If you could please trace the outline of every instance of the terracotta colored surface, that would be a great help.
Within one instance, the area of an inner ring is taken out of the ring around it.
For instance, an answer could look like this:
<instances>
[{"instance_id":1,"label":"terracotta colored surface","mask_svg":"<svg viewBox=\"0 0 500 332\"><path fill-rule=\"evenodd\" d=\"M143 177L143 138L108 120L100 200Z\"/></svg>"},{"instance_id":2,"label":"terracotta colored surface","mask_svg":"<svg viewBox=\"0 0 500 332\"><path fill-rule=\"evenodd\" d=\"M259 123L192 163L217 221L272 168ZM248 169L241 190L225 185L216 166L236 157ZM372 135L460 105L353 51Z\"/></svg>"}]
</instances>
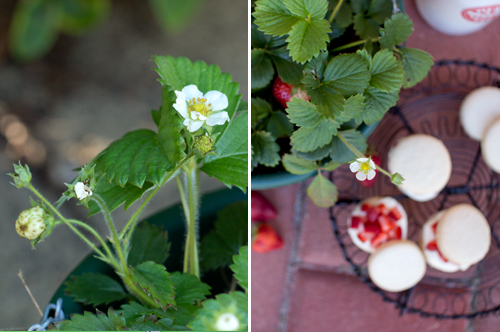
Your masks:
<instances>
[{"instance_id":1,"label":"terracotta colored surface","mask_svg":"<svg viewBox=\"0 0 500 332\"><path fill-rule=\"evenodd\" d=\"M446 320L424 319L416 315L408 314L401 316L392 304L382 302L379 296L373 292L357 278L338 274L309 271L298 271L297 282L290 313L289 327L288 331L376 331L393 332L410 331L464 331L467 321L463 320Z\"/></svg>"},{"instance_id":2,"label":"terracotta colored surface","mask_svg":"<svg viewBox=\"0 0 500 332\"><path fill-rule=\"evenodd\" d=\"M252 331L272 331L275 326L277 326L279 318L279 312L283 298L285 274L294 237L293 221L294 215L294 206L299 185L293 185L289 186L260 192L274 205L278 212L277 220L269 222L283 238L285 247L268 253L261 254L252 252L252 260L251 264L252 278Z\"/></svg>"}]
</instances>

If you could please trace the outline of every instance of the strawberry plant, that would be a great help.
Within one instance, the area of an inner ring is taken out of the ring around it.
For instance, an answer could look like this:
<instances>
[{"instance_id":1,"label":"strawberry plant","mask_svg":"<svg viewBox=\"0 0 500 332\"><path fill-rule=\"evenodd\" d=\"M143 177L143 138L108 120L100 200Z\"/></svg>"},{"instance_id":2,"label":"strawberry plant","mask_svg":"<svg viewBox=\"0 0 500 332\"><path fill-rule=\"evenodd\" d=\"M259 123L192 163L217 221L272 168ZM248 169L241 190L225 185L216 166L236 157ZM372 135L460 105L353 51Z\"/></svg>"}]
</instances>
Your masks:
<instances>
[{"instance_id":1,"label":"strawberry plant","mask_svg":"<svg viewBox=\"0 0 500 332\"><path fill-rule=\"evenodd\" d=\"M307 191L313 202L322 207L332 206L336 201L337 191L334 185L322 175L322 171L334 170L337 166L365 157L367 146L365 133L367 126L374 126L398 100L400 89L412 87L425 78L433 63L432 57L424 51L405 47L405 42L413 31L413 22L389 0L256 0L252 8L251 45L252 129L252 170L255 174L270 173L269 168L283 169L293 174L305 174L317 171L316 176ZM391 177L396 185L403 180L399 174L391 174L374 164L377 170ZM292 93L293 88L304 93Z\"/></svg>"},{"instance_id":2,"label":"strawberry plant","mask_svg":"<svg viewBox=\"0 0 500 332\"><path fill-rule=\"evenodd\" d=\"M16 223L16 230L21 236L30 240L33 247L47 239L55 228L64 224L90 246L96 257L110 265L116 273L113 277L97 273L88 273L72 277L66 284L66 291L75 301L94 306L111 305L106 312L75 314L69 320L58 323L58 330L188 330L246 330L248 306L247 202L238 202L227 206L218 214L214 230L204 237L199 247L199 171L218 179L228 187L235 186L246 192L247 182L248 146L247 142L248 114L246 103L241 102L237 83L231 81L230 75L220 72L219 67L199 61L193 63L185 58L155 56L155 61L162 86L162 103L159 109L151 112L158 131L142 129L130 132L113 142L90 162L83 166L57 203L50 203L31 183L32 176L28 166L14 165L14 173L10 174L16 187L29 189L36 197L31 202L32 208L21 213ZM168 258L170 246L166 233L156 226L145 224L138 225L138 220L145 206L166 183L175 180L178 187L186 222L183 271L167 271L163 263ZM90 215L101 212L109 229L108 242L90 225L82 221L63 216L59 207L68 200L75 201L89 209ZM229 293L211 294L209 285L201 279L203 271L228 267L234 272L231 289ZM121 231L116 228L111 213L122 205L128 210L137 200L143 200Z\"/></svg>"}]
</instances>

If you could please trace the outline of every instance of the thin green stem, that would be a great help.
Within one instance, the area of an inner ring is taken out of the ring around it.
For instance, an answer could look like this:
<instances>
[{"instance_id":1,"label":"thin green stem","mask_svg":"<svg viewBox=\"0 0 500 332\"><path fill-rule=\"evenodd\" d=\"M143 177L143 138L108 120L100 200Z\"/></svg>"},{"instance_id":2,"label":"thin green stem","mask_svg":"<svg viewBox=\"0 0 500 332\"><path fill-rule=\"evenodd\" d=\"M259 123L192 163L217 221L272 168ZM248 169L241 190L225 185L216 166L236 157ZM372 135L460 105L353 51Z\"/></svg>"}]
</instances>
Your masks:
<instances>
[{"instance_id":1,"label":"thin green stem","mask_svg":"<svg viewBox=\"0 0 500 332\"><path fill-rule=\"evenodd\" d=\"M354 42L344 45L338 47L333 49L332 52L334 52L350 48L356 46L361 45L365 43L371 39L365 39L363 40L362 40ZM378 38L374 38L370 40L373 42L379 41L378 40Z\"/></svg>"},{"instance_id":2,"label":"thin green stem","mask_svg":"<svg viewBox=\"0 0 500 332\"><path fill-rule=\"evenodd\" d=\"M141 288L134 283L129 273L122 277L122 278L128 290L132 293L144 304L145 304L149 305L154 308L160 308L159 304L155 302L153 298L149 297Z\"/></svg>"},{"instance_id":3,"label":"thin green stem","mask_svg":"<svg viewBox=\"0 0 500 332\"><path fill-rule=\"evenodd\" d=\"M188 217L189 209L188 204L185 192L183 183L179 177L176 177L176 181L181 199L182 205L185 213L187 224L189 221ZM188 264L189 260L189 250L185 250L184 254L183 273L187 273ZM186 248L190 248L190 237L186 237L186 245L185 243Z\"/></svg>"},{"instance_id":4,"label":"thin green stem","mask_svg":"<svg viewBox=\"0 0 500 332\"><path fill-rule=\"evenodd\" d=\"M331 24L333 20L336 16L343 2L343 0L340 0L334 9L332 13L329 18L328 22Z\"/></svg>"},{"instance_id":5,"label":"thin green stem","mask_svg":"<svg viewBox=\"0 0 500 332\"><path fill-rule=\"evenodd\" d=\"M63 217L61 213L47 200L30 184L29 183L28 187L35 195L39 197L41 201L49 207L67 226L85 242L98 254L102 256L102 257L106 257L97 247L71 224L67 219Z\"/></svg>"}]
</instances>

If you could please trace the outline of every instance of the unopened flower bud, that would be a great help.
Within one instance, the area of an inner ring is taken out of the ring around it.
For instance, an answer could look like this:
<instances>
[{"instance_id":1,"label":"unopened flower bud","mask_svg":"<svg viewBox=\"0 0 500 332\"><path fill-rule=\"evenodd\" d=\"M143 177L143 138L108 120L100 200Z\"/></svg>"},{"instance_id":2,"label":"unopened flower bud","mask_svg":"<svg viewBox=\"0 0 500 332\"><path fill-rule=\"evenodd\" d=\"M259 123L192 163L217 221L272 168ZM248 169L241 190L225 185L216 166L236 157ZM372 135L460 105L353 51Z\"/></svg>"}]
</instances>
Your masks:
<instances>
[{"instance_id":1,"label":"unopened flower bud","mask_svg":"<svg viewBox=\"0 0 500 332\"><path fill-rule=\"evenodd\" d=\"M41 207L37 206L27 210L23 211L19 216L15 223L16 230L20 236L31 240L35 239L41 236L45 230L47 226L46 219L50 217Z\"/></svg>"},{"instance_id":2,"label":"unopened flower bud","mask_svg":"<svg viewBox=\"0 0 500 332\"><path fill-rule=\"evenodd\" d=\"M209 136L205 135L200 135L202 136L196 136L194 140L193 149L196 154L200 156L203 156L212 151L212 140Z\"/></svg>"},{"instance_id":3,"label":"unopened flower bud","mask_svg":"<svg viewBox=\"0 0 500 332\"><path fill-rule=\"evenodd\" d=\"M14 167L15 173L9 173L9 174L14 180L14 185L19 188L29 187L28 186L32 178L32 176L28 166L27 165L24 167L19 164L19 165L14 164Z\"/></svg>"},{"instance_id":4,"label":"unopened flower bud","mask_svg":"<svg viewBox=\"0 0 500 332\"><path fill-rule=\"evenodd\" d=\"M396 173L392 175L391 180L393 184L397 185L401 185L403 183L404 179L399 173Z\"/></svg>"},{"instance_id":5,"label":"unopened flower bud","mask_svg":"<svg viewBox=\"0 0 500 332\"><path fill-rule=\"evenodd\" d=\"M236 331L239 329L240 325L239 319L237 318L235 314L231 313L224 313L219 315L216 321L215 326L217 331Z\"/></svg>"}]
</instances>

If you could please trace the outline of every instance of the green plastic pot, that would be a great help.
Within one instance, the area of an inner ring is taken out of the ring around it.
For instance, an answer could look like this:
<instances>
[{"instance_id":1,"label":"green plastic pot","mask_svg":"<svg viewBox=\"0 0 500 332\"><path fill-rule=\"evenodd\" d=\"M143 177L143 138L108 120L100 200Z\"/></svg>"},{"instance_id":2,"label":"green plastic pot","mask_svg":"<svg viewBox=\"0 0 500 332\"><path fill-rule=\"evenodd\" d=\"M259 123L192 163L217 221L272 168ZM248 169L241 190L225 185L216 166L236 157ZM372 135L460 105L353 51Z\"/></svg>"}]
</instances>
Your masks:
<instances>
[{"instance_id":1,"label":"green plastic pot","mask_svg":"<svg viewBox=\"0 0 500 332\"><path fill-rule=\"evenodd\" d=\"M252 174L251 180L251 184L252 190L263 190L275 188L289 185L301 182L317 174L317 171L312 171L311 173L300 175L295 175L283 170L279 170L273 173L263 174ZM379 122L376 122L370 125L362 124L358 129L368 138L378 125Z\"/></svg>"},{"instance_id":2,"label":"green plastic pot","mask_svg":"<svg viewBox=\"0 0 500 332\"><path fill-rule=\"evenodd\" d=\"M149 223L158 226L162 226L168 233L168 239L171 244L169 256L165 264L167 271L182 271L183 263L184 238L187 231L185 228L185 221L181 204L177 204L145 219ZM63 298L63 309L67 320L72 313L83 313L84 310L94 312L93 307L84 305L73 301L73 298L64 294L64 283L72 276L78 276L88 272L105 274L111 276L119 281L120 279L114 274L114 270L108 265L95 257L91 253L74 269L57 290L49 303L56 303L58 298ZM234 187L233 189L225 189L201 196L200 217L200 235L202 236L210 231L213 227L217 212L229 204L239 201L247 201L247 195L243 193L240 189ZM212 293L215 294L225 291L227 287L226 283L222 280L220 271L206 272L201 279L212 287ZM100 307L96 307L101 310L107 311L107 306Z\"/></svg>"}]
</instances>

